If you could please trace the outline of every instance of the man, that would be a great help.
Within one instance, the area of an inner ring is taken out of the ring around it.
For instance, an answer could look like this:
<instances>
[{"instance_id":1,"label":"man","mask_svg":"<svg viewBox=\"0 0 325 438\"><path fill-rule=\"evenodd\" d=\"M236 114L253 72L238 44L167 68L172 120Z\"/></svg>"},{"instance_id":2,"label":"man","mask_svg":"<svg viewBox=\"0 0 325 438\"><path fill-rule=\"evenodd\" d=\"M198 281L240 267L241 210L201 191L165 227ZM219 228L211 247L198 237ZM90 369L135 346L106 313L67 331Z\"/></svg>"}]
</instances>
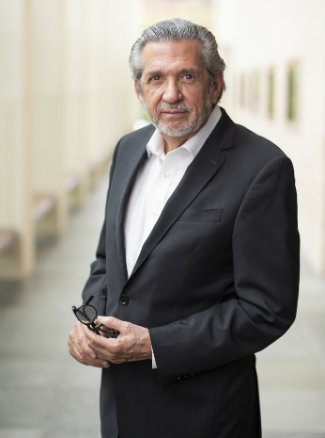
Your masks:
<instances>
[{"instance_id":1,"label":"man","mask_svg":"<svg viewBox=\"0 0 325 438\"><path fill-rule=\"evenodd\" d=\"M258 391L254 354L280 337L294 321L297 303L299 268L299 237L297 228L296 196L292 163L278 147L233 122L217 104L224 89L223 72L225 65L219 54L213 35L203 27L178 19L158 23L145 31L131 49L130 62L137 95L156 129L151 125L125 136L117 145L112 162L105 217L95 261L83 293L84 301L92 295L99 314L108 316L98 318L98 322L119 332L119 337L106 339L78 322L68 337L70 353L81 363L103 368L101 388L101 420L103 437L166 438L186 437L205 438L253 438L261 436Z\"/></svg>"}]
</instances>

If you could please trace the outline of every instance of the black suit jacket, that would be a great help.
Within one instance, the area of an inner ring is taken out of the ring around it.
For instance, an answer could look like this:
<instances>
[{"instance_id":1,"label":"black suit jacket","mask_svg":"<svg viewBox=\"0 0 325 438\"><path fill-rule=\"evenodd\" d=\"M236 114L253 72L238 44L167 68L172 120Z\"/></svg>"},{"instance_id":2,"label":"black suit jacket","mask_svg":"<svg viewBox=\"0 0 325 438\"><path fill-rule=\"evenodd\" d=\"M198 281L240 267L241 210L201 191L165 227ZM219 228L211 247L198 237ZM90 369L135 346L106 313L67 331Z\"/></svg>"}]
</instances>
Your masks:
<instances>
[{"instance_id":1,"label":"black suit jacket","mask_svg":"<svg viewBox=\"0 0 325 438\"><path fill-rule=\"evenodd\" d=\"M123 232L123 223L127 204L134 180L146 159L146 144L153 132L153 127L147 127L123 137L116 147L112 164L105 216L96 258L83 293L84 299L93 293L100 313L113 316L149 328L158 370L152 370L151 360L113 366L103 371L101 391L101 413L103 438L124 437L144 438L205 437L252 438L260 436L259 405L254 353L261 350L281 336L293 322L296 312L299 276L299 243L295 183L291 161L278 147L241 126L234 124L224 111L220 121L186 172L179 185L168 201L142 249L131 276L127 278Z\"/></svg>"}]
</instances>

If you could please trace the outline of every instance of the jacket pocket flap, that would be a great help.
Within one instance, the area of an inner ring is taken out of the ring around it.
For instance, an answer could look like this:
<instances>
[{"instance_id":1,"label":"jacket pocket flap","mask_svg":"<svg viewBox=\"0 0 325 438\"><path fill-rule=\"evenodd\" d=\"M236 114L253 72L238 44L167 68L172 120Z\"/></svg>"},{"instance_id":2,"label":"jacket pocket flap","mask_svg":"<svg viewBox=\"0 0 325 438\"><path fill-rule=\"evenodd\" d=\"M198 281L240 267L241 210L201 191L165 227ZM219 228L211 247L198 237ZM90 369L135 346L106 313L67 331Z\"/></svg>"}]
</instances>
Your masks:
<instances>
[{"instance_id":1,"label":"jacket pocket flap","mask_svg":"<svg viewBox=\"0 0 325 438\"><path fill-rule=\"evenodd\" d=\"M182 215L179 219L179 221L199 221L197 222L203 221L201 222L208 221L219 221L222 219L223 209L187 209Z\"/></svg>"}]
</instances>

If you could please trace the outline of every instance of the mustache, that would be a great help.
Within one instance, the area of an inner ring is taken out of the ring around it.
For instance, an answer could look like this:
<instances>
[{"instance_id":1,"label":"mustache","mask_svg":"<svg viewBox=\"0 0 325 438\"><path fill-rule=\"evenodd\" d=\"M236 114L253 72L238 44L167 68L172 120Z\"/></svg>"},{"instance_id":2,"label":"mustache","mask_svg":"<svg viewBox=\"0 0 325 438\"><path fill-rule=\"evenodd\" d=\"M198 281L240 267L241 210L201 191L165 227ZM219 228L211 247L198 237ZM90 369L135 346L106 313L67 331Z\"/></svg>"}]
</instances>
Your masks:
<instances>
[{"instance_id":1,"label":"mustache","mask_svg":"<svg viewBox=\"0 0 325 438\"><path fill-rule=\"evenodd\" d=\"M163 111L174 110L178 110L183 111L192 112L192 107L184 104L172 104L162 103L157 107L156 111L158 114Z\"/></svg>"}]
</instances>

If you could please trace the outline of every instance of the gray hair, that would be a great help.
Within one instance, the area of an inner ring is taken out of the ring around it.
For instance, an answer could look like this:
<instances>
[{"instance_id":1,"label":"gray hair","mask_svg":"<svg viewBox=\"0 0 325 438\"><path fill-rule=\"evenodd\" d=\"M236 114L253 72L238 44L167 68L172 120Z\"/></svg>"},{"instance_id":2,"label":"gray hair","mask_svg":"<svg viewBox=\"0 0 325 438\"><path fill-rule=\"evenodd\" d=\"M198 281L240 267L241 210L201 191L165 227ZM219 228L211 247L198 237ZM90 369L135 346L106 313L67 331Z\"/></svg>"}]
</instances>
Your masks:
<instances>
[{"instance_id":1,"label":"gray hair","mask_svg":"<svg viewBox=\"0 0 325 438\"><path fill-rule=\"evenodd\" d=\"M225 64L218 51L218 46L215 37L209 30L204 27L186 20L177 18L159 22L144 30L142 34L132 46L129 58L129 62L132 78L138 82L138 89L141 90L140 81L143 70L143 62L142 51L145 45L149 42L172 41L178 41L186 39L194 39L199 41L202 46L202 63L213 80L217 74L225 70ZM218 100L220 100L222 94L225 89L224 83Z\"/></svg>"}]
</instances>

